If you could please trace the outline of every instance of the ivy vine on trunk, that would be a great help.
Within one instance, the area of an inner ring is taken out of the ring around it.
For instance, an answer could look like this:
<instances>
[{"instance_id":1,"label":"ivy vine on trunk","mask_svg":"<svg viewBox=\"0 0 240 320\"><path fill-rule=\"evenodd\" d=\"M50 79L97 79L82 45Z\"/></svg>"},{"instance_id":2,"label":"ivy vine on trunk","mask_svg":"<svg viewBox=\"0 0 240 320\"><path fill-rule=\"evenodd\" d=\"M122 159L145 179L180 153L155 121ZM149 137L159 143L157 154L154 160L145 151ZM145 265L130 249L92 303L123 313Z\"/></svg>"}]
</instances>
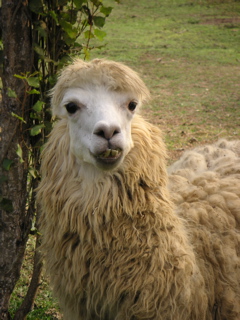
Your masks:
<instances>
[{"instance_id":1,"label":"ivy vine on trunk","mask_svg":"<svg viewBox=\"0 0 240 320\"><path fill-rule=\"evenodd\" d=\"M92 48L90 44L92 39L103 40L106 34L102 29L113 7L105 6L102 0L5 0L0 3L1 24L0 43L1 70L0 123L1 142L0 165L0 305L0 319L24 319L32 307L38 284L41 271L41 266L39 254L35 254L35 263L34 272L27 296L17 312L11 317L9 310L9 300L19 277L29 234L32 230L36 230L37 214L34 191L40 178L39 174L40 156L41 149L52 126L47 93L56 81L57 72L70 60L72 55L82 55L83 58L88 59ZM38 245L40 239L36 236Z\"/></svg>"}]
</instances>

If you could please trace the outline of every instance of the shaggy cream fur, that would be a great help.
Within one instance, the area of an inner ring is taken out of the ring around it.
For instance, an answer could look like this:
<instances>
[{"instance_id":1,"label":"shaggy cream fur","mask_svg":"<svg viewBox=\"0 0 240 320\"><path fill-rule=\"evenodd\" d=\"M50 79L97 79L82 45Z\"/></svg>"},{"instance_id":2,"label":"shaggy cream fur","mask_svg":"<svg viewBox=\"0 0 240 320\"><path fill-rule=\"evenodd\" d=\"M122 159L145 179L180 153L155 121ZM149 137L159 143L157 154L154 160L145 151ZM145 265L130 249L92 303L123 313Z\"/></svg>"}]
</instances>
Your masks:
<instances>
[{"instance_id":1,"label":"shaggy cream fur","mask_svg":"<svg viewBox=\"0 0 240 320\"><path fill-rule=\"evenodd\" d=\"M168 169L169 173L169 187L171 191L171 197L176 206L176 213L180 216L184 218L188 232L190 241L193 245L204 280L207 285L210 304L215 310L215 319L240 319L240 229L240 141L232 141L220 140L217 144L196 148L195 150L186 152L181 158Z\"/></svg>"},{"instance_id":2,"label":"shaggy cream fur","mask_svg":"<svg viewBox=\"0 0 240 320\"><path fill-rule=\"evenodd\" d=\"M169 168L169 179L166 170L166 153L160 130L146 121L136 114L132 120L132 138L134 146L117 168L100 173L93 165L89 165L96 174L88 174L71 151L68 118L63 118L57 122L49 138L42 156L42 180L38 189L38 201L41 206L42 249L53 289L60 302L66 320L236 320L240 319L240 235L239 231L240 215L240 142L221 141L218 145L199 148L184 155L181 160ZM89 64L78 61L66 68L53 92L53 110L57 109L67 87L72 86L73 82L84 83L89 79L105 85L112 90L135 92L140 100L149 93L135 73L127 67L111 62L97 60L98 71L91 69L94 62ZM119 72L112 72L116 66Z\"/></svg>"}]
</instances>

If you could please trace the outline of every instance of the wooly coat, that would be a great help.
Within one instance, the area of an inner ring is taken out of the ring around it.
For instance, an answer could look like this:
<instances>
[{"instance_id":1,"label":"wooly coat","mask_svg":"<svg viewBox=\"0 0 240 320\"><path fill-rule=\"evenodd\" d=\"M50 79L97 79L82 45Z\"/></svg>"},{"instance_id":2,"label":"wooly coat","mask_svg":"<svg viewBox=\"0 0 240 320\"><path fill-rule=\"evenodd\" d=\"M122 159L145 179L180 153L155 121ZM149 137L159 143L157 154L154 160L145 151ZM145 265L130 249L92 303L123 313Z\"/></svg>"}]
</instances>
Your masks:
<instances>
[{"instance_id":1,"label":"wooly coat","mask_svg":"<svg viewBox=\"0 0 240 320\"><path fill-rule=\"evenodd\" d=\"M240 320L240 142L221 141L216 145L204 147L188 152L177 162L169 168L169 178L166 169L166 153L160 130L143 119L135 110L149 95L147 88L135 72L122 64L103 60L94 60L88 63L76 60L73 64L65 68L52 92L52 113L60 118L54 126L42 156L42 180L38 189L38 201L41 206L41 216L42 250L54 292L59 300L65 319L72 320L211 320ZM104 113L104 105L110 117L101 118L98 108ZM99 98L92 100L98 93L104 102ZM112 100L117 113L111 108Z\"/></svg>"}]
</instances>

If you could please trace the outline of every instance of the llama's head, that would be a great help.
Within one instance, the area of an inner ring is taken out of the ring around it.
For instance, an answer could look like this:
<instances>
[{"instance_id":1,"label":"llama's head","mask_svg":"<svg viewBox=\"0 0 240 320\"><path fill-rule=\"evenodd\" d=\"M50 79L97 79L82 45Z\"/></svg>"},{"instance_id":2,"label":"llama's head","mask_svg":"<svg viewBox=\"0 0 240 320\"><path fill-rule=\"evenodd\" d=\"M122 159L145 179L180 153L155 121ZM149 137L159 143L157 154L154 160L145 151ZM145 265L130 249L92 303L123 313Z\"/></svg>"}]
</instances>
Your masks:
<instances>
[{"instance_id":1,"label":"llama's head","mask_svg":"<svg viewBox=\"0 0 240 320\"><path fill-rule=\"evenodd\" d=\"M137 74L129 68L122 64L110 61L96 59L88 63L81 60L77 60L62 71L57 83L52 92L52 105L53 115L58 117L67 119L71 145L71 151L78 160L92 165L102 170L110 170L115 168L120 164L131 149L133 145L131 134L131 122L133 117L143 100L149 96L148 90Z\"/></svg>"}]
</instances>

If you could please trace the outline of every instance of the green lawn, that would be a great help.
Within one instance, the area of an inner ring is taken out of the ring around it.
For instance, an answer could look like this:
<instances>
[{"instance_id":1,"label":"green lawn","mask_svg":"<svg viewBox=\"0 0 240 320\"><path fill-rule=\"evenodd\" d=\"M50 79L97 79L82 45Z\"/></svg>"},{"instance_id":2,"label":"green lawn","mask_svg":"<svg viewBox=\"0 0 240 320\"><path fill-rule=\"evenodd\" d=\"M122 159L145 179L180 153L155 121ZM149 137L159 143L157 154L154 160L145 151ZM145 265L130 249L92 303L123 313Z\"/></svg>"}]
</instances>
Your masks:
<instances>
[{"instance_id":1,"label":"green lawn","mask_svg":"<svg viewBox=\"0 0 240 320\"><path fill-rule=\"evenodd\" d=\"M178 0L174 1L166 0L121 0L120 4L107 0L107 4L114 7L103 30L108 33L104 41L107 45L101 49L92 50L91 57L106 58L124 62L139 72L152 93L152 99L149 104L144 106L142 112L145 117L163 129L171 161L179 156L183 150L199 144L215 141L221 137L236 139L240 137L240 1L216 1ZM50 292L46 281L43 277L33 312L28 316L28 320L62 319ZM26 257L22 275L12 299L11 307L14 311L25 293L31 271L29 255ZM31 252L32 246L30 241L29 247Z\"/></svg>"},{"instance_id":2,"label":"green lawn","mask_svg":"<svg viewBox=\"0 0 240 320\"><path fill-rule=\"evenodd\" d=\"M124 62L138 71L151 91L152 99L150 103L144 107L143 114L152 122L160 126L165 134L165 138L172 160L179 156L179 151L197 144L211 142L223 136L233 140L240 136L240 3L233 1L208 1L194 1L180 0L176 1L164 0L124 0L119 4L115 4L113 11L108 19L104 29L107 33L105 40L107 44L105 48L93 51L91 57L102 57ZM108 0L109 6L113 3Z\"/></svg>"}]
</instances>

